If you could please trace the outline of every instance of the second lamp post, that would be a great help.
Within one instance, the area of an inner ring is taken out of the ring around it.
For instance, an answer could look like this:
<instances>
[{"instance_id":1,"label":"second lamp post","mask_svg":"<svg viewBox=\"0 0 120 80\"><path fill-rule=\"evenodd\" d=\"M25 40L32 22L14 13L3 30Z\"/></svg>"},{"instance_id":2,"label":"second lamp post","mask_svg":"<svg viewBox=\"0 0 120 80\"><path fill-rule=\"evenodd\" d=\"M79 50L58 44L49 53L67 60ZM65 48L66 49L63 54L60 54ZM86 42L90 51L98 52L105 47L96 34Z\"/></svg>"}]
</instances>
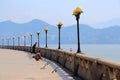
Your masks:
<instances>
[{"instance_id":1,"label":"second lamp post","mask_svg":"<svg viewBox=\"0 0 120 80\"><path fill-rule=\"evenodd\" d=\"M24 48L26 45L26 35L24 35Z\"/></svg>"},{"instance_id":2,"label":"second lamp post","mask_svg":"<svg viewBox=\"0 0 120 80\"><path fill-rule=\"evenodd\" d=\"M43 29L45 30L46 36L46 46L45 46L47 49L47 36L48 28Z\"/></svg>"},{"instance_id":3,"label":"second lamp post","mask_svg":"<svg viewBox=\"0 0 120 80\"><path fill-rule=\"evenodd\" d=\"M38 38L38 48L39 46L39 38L40 32L39 31L37 32Z\"/></svg>"},{"instance_id":4,"label":"second lamp post","mask_svg":"<svg viewBox=\"0 0 120 80\"><path fill-rule=\"evenodd\" d=\"M13 38L13 47L14 49L14 44L15 46L14 41L15 37L13 36L12 40Z\"/></svg>"},{"instance_id":5,"label":"second lamp post","mask_svg":"<svg viewBox=\"0 0 120 80\"><path fill-rule=\"evenodd\" d=\"M31 48L32 46L32 33L30 33L31 41Z\"/></svg>"},{"instance_id":6,"label":"second lamp post","mask_svg":"<svg viewBox=\"0 0 120 80\"><path fill-rule=\"evenodd\" d=\"M7 38L7 46L9 46L9 38Z\"/></svg>"},{"instance_id":7,"label":"second lamp post","mask_svg":"<svg viewBox=\"0 0 120 80\"><path fill-rule=\"evenodd\" d=\"M78 48L77 53L81 53L80 47L80 43L79 32L79 22L80 14L83 13L82 9L79 7L78 7L73 11L73 15L75 15L77 23L77 29L78 41Z\"/></svg>"},{"instance_id":8,"label":"second lamp post","mask_svg":"<svg viewBox=\"0 0 120 80\"><path fill-rule=\"evenodd\" d=\"M2 48L4 45L4 39L2 39Z\"/></svg>"},{"instance_id":9,"label":"second lamp post","mask_svg":"<svg viewBox=\"0 0 120 80\"><path fill-rule=\"evenodd\" d=\"M20 36L18 36L18 46L20 46Z\"/></svg>"},{"instance_id":10,"label":"second lamp post","mask_svg":"<svg viewBox=\"0 0 120 80\"><path fill-rule=\"evenodd\" d=\"M58 44L58 49L61 49L60 42L60 31L61 27L63 24L64 23L60 22L58 24L58 37L59 35Z\"/></svg>"}]
</instances>

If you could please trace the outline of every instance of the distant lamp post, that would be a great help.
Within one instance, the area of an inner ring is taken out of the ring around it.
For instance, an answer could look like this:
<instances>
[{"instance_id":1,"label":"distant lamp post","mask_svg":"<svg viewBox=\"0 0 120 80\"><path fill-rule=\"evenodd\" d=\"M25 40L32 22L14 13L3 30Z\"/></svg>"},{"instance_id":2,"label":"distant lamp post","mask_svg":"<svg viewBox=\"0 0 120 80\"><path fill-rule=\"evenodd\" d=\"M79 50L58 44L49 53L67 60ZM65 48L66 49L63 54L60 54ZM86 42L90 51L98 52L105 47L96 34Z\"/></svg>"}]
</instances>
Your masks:
<instances>
[{"instance_id":1,"label":"distant lamp post","mask_svg":"<svg viewBox=\"0 0 120 80\"><path fill-rule=\"evenodd\" d=\"M4 46L4 39L2 39L2 46Z\"/></svg>"},{"instance_id":2,"label":"distant lamp post","mask_svg":"<svg viewBox=\"0 0 120 80\"><path fill-rule=\"evenodd\" d=\"M18 46L20 46L20 36L18 36Z\"/></svg>"},{"instance_id":3,"label":"distant lamp post","mask_svg":"<svg viewBox=\"0 0 120 80\"><path fill-rule=\"evenodd\" d=\"M37 32L38 38L38 48L39 46L39 38L40 32L39 31Z\"/></svg>"},{"instance_id":4,"label":"distant lamp post","mask_svg":"<svg viewBox=\"0 0 120 80\"><path fill-rule=\"evenodd\" d=\"M12 37L13 41L13 49L15 44L14 41L15 37L14 36Z\"/></svg>"},{"instance_id":5,"label":"distant lamp post","mask_svg":"<svg viewBox=\"0 0 120 80\"><path fill-rule=\"evenodd\" d=\"M24 35L24 48L26 45L26 35Z\"/></svg>"},{"instance_id":6,"label":"distant lamp post","mask_svg":"<svg viewBox=\"0 0 120 80\"><path fill-rule=\"evenodd\" d=\"M30 33L31 43L31 48L32 46L32 33Z\"/></svg>"},{"instance_id":7,"label":"distant lamp post","mask_svg":"<svg viewBox=\"0 0 120 80\"><path fill-rule=\"evenodd\" d=\"M60 31L61 27L63 24L64 23L60 22L58 24L58 37L59 35L58 44L58 49L61 49L60 42Z\"/></svg>"},{"instance_id":8,"label":"distant lamp post","mask_svg":"<svg viewBox=\"0 0 120 80\"><path fill-rule=\"evenodd\" d=\"M9 38L7 38L7 46L9 46Z\"/></svg>"},{"instance_id":9,"label":"distant lamp post","mask_svg":"<svg viewBox=\"0 0 120 80\"><path fill-rule=\"evenodd\" d=\"M47 36L48 28L43 29L45 30L46 38L46 46L45 46L47 49Z\"/></svg>"},{"instance_id":10,"label":"distant lamp post","mask_svg":"<svg viewBox=\"0 0 120 80\"><path fill-rule=\"evenodd\" d=\"M82 9L79 7L78 7L73 11L73 15L76 17L77 23L77 29L78 41L78 48L77 53L81 53L80 47L80 43L79 32L79 20L81 13L83 13Z\"/></svg>"}]
</instances>

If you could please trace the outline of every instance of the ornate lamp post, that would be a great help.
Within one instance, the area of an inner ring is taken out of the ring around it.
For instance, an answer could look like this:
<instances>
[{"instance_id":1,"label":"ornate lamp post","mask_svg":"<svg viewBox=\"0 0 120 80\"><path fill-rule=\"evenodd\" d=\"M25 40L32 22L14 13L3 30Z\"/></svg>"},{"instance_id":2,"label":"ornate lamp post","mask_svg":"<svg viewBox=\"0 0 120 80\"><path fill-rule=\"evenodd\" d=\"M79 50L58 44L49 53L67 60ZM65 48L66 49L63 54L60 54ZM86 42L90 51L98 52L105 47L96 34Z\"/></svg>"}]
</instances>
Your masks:
<instances>
[{"instance_id":1,"label":"ornate lamp post","mask_svg":"<svg viewBox=\"0 0 120 80\"><path fill-rule=\"evenodd\" d=\"M73 11L73 15L76 17L77 25L77 29L78 41L78 48L77 53L81 53L80 46L79 31L79 20L81 13L83 13L82 9L79 7L78 7Z\"/></svg>"},{"instance_id":2,"label":"ornate lamp post","mask_svg":"<svg viewBox=\"0 0 120 80\"><path fill-rule=\"evenodd\" d=\"M31 48L32 46L32 33L30 33L31 41Z\"/></svg>"},{"instance_id":3,"label":"ornate lamp post","mask_svg":"<svg viewBox=\"0 0 120 80\"><path fill-rule=\"evenodd\" d=\"M39 38L40 32L39 31L37 32L38 38L38 48L39 46Z\"/></svg>"},{"instance_id":4,"label":"ornate lamp post","mask_svg":"<svg viewBox=\"0 0 120 80\"><path fill-rule=\"evenodd\" d=\"M20 36L18 36L18 46L20 46Z\"/></svg>"},{"instance_id":5,"label":"ornate lamp post","mask_svg":"<svg viewBox=\"0 0 120 80\"><path fill-rule=\"evenodd\" d=\"M14 41L15 37L13 36L12 40L13 38L13 47L14 49L14 44L15 46Z\"/></svg>"},{"instance_id":6,"label":"ornate lamp post","mask_svg":"<svg viewBox=\"0 0 120 80\"><path fill-rule=\"evenodd\" d=\"M24 35L24 48L26 45L26 35Z\"/></svg>"},{"instance_id":7,"label":"ornate lamp post","mask_svg":"<svg viewBox=\"0 0 120 80\"><path fill-rule=\"evenodd\" d=\"M45 46L47 49L47 36L48 28L43 29L45 30L46 38L46 46Z\"/></svg>"},{"instance_id":8,"label":"ornate lamp post","mask_svg":"<svg viewBox=\"0 0 120 80\"><path fill-rule=\"evenodd\" d=\"M58 41L59 39L58 44L58 49L61 49L60 44L60 31L61 27L63 24L64 23L60 22L58 24L58 33L59 37Z\"/></svg>"}]
</instances>

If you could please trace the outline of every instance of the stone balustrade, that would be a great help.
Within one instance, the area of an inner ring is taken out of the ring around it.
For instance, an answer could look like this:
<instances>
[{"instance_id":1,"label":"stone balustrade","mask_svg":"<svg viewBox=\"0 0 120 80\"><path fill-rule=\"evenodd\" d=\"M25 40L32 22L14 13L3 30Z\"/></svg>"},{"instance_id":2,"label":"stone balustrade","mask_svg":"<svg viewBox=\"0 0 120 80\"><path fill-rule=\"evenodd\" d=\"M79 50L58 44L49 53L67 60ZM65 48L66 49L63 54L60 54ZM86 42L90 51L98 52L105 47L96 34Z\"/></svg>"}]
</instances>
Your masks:
<instances>
[{"instance_id":1,"label":"stone balustrade","mask_svg":"<svg viewBox=\"0 0 120 80\"><path fill-rule=\"evenodd\" d=\"M36 53L39 49L41 52L42 56L46 58L54 61L59 63L66 68L84 80L120 80L120 64L118 63L117 63L103 59L94 57L88 56L84 54L76 54L69 52L68 52L61 50L56 49L42 48L36 48ZM21 46L0 46L2 48L12 49L26 51L30 52L32 51L32 47L26 46L27 47Z\"/></svg>"}]
</instances>

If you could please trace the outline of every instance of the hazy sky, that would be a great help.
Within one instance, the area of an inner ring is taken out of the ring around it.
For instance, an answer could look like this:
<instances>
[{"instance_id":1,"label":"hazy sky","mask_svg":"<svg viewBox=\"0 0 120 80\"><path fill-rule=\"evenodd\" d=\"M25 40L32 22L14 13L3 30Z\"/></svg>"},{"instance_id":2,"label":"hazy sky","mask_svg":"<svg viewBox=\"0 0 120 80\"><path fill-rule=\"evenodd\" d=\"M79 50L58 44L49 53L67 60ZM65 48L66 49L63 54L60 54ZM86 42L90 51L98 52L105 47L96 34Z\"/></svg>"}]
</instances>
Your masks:
<instances>
[{"instance_id":1,"label":"hazy sky","mask_svg":"<svg viewBox=\"0 0 120 80\"><path fill-rule=\"evenodd\" d=\"M1 21L10 20L18 23L22 23L30 21L33 19L39 19L47 22L51 24L55 25L59 22L57 21L61 21L65 24L63 25L69 25L74 24L76 23L75 18L72 14L73 10L77 7L79 6L82 7L84 13L80 15L82 16L81 17L80 21L81 23L90 24L94 24L106 21L113 19L120 18L120 0L0 0L0 23Z\"/></svg>"}]
</instances>

